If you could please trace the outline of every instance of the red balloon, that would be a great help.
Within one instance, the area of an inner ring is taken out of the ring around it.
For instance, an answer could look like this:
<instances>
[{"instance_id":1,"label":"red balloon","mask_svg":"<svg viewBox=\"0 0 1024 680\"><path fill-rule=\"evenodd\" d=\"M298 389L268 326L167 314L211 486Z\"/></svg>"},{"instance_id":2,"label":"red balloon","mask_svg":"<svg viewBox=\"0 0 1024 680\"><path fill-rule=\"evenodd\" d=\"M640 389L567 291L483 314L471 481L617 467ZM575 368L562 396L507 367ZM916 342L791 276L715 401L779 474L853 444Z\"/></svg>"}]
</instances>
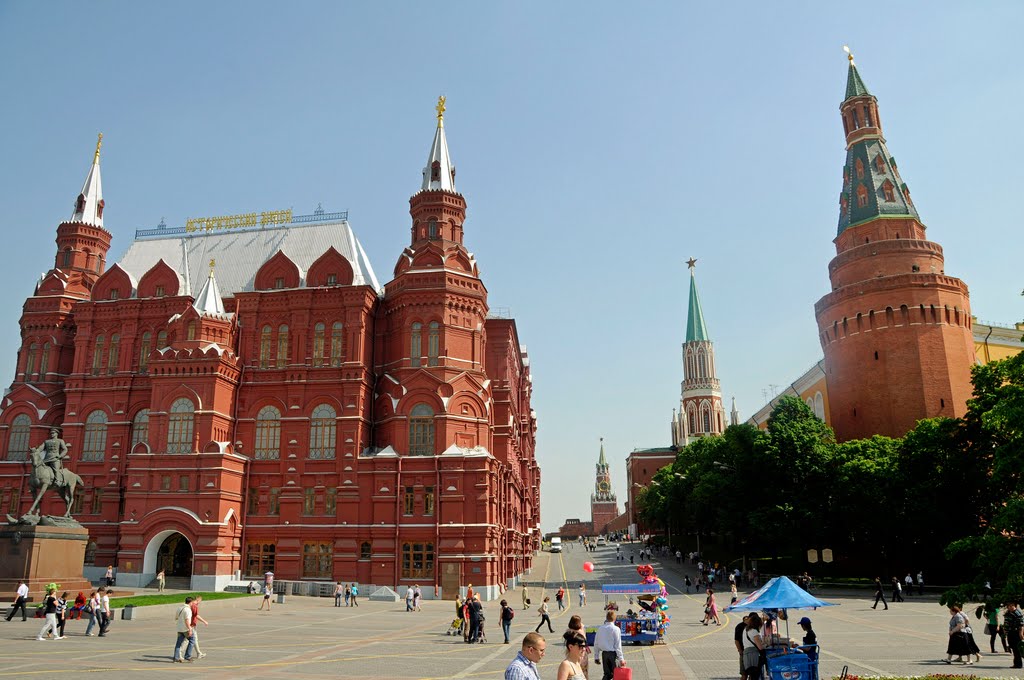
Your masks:
<instances>
[{"instance_id":1,"label":"red balloon","mask_svg":"<svg viewBox=\"0 0 1024 680\"><path fill-rule=\"evenodd\" d=\"M584 562L583 567L584 571L589 573L594 571L594 564L591 562Z\"/></svg>"}]
</instances>

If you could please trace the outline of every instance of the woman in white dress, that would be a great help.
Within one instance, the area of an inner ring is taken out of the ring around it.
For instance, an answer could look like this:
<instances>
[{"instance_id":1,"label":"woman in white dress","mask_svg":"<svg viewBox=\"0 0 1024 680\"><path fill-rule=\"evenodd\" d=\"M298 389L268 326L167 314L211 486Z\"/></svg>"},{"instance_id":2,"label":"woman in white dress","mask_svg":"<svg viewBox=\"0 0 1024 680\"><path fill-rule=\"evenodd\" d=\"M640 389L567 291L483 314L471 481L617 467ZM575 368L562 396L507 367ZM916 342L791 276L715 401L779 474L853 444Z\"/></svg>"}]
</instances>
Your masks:
<instances>
[{"instance_id":1,"label":"woman in white dress","mask_svg":"<svg viewBox=\"0 0 1024 680\"><path fill-rule=\"evenodd\" d=\"M586 639L584 635L574 632L566 632L563 636L566 646L565 659L558 665L556 680L586 680L581 664L586 648Z\"/></svg>"}]
</instances>

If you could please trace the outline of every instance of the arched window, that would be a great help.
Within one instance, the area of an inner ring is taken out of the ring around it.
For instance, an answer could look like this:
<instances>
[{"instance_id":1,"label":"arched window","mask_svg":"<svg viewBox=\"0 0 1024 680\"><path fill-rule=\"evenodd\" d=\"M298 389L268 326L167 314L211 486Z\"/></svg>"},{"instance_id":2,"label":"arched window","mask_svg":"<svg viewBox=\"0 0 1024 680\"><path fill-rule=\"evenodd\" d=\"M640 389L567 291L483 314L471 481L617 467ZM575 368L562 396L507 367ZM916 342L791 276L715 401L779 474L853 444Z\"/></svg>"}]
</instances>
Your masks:
<instances>
[{"instance_id":1,"label":"arched window","mask_svg":"<svg viewBox=\"0 0 1024 680\"><path fill-rule=\"evenodd\" d=\"M25 368L25 379L29 381L35 372L36 366L36 361L38 353L38 343L31 343L28 350Z\"/></svg>"},{"instance_id":2,"label":"arched window","mask_svg":"<svg viewBox=\"0 0 1024 680\"><path fill-rule=\"evenodd\" d=\"M330 352L331 365L338 368L342 363L344 343L343 342L343 324L340 322L335 322L332 326Z\"/></svg>"},{"instance_id":3,"label":"arched window","mask_svg":"<svg viewBox=\"0 0 1024 680\"><path fill-rule=\"evenodd\" d=\"M360 550L360 559L370 559L372 555L372 547L370 542L365 541L361 543Z\"/></svg>"},{"instance_id":4,"label":"arched window","mask_svg":"<svg viewBox=\"0 0 1024 680\"><path fill-rule=\"evenodd\" d=\"M289 330L287 325L282 324L279 328L278 335L276 365L279 368L283 368L287 365L289 346Z\"/></svg>"},{"instance_id":5,"label":"arched window","mask_svg":"<svg viewBox=\"0 0 1024 680\"><path fill-rule=\"evenodd\" d=\"M816 416L823 421L825 420L824 401L822 393L820 391L815 393L814 400L814 407L813 409Z\"/></svg>"},{"instance_id":6,"label":"arched window","mask_svg":"<svg viewBox=\"0 0 1024 680\"><path fill-rule=\"evenodd\" d=\"M119 357L119 347L120 335L115 333L111 337L107 370L111 374L115 373L117 369Z\"/></svg>"},{"instance_id":7,"label":"arched window","mask_svg":"<svg viewBox=\"0 0 1024 680\"><path fill-rule=\"evenodd\" d=\"M409 455L434 455L434 414L432 409L426 404L421 403L414 406L410 413L409 422Z\"/></svg>"},{"instance_id":8,"label":"arched window","mask_svg":"<svg viewBox=\"0 0 1024 680\"><path fill-rule=\"evenodd\" d=\"M98 375L101 371L104 352L105 341L104 336L100 335L96 337L93 357L92 370L92 375Z\"/></svg>"},{"instance_id":9,"label":"arched window","mask_svg":"<svg viewBox=\"0 0 1024 680\"><path fill-rule=\"evenodd\" d=\"M280 459L280 426L281 412L274 406L265 406L258 412L256 423L256 434L254 455L256 459Z\"/></svg>"},{"instance_id":10,"label":"arched window","mask_svg":"<svg viewBox=\"0 0 1024 680\"><path fill-rule=\"evenodd\" d=\"M422 351L421 342L421 334L422 324L418 323L413 323L411 327L410 348L410 365L413 367L419 367L421 364Z\"/></svg>"},{"instance_id":11,"label":"arched window","mask_svg":"<svg viewBox=\"0 0 1024 680\"><path fill-rule=\"evenodd\" d=\"M313 409L310 422L310 441L309 458L314 459L334 459L336 442L336 410L328 404L322 404Z\"/></svg>"},{"instance_id":12,"label":"arched window","mask_svg":"<svg viewBox=\"0 0 1024 680\"><path fill-rule=\"evenodd\" d=\"M62 267L65 269L70 268L72 263L72 251L70 248L66 248L63 252L63 262Z\"/></svg>"},{"instance_id":13,"label":"arched window","mask_svg":"<svg viewBox=\"0 0 1024 680\"><path fill-rule=\"evenodd\" d=\"M692 403L688 405L687 410L688 430L691 434L697 432L697 423L696 408Z\"/></svg>"},{"instance_id":14,"label":"arched window","mask_svg":"<svg viewBox=\"0 0 1024 680\"><path fill-rule=\"evenodd\" d=\"M436 366L438 363L439 349L439 323L435 321L429 324L428 337L428 366Z\"/></svg>"},{"instance_id":15,"label":"arched window","mask_svg":"<svg viewBox=\"0 0 1024 680\"><path fill-rule=\"evenodd\" d=\"M22 414L15 417L11 425L7 455L7 460L14 461L20 461L27 460L28 455L31 423L31 419L28 415Z\"/></svg>"},{"instance_id":16,"label":"arched window","mask_svg":"<svg viewBox=\"0 0 1024 680\"><path fill-rule=\"evenodd\" d=\"M705 402L701 404L701 417L703 428L703 433L707 434L712 432L711 421L711 410L709 404Z\"/></svg>"},{"instance_id":17,"label":"arched window","mask_svg":"<svg viewBox=\"0 0 1024 680\"><path fill-rule=\"evenodd\" d=\"M168 345L168 335L166 331L160 331L158 334L157 345L157 349L165 349Z\"/></svg>"},{"instance_id":18,"label":"arched window","mask_svg":"<svg viewBox=\"0 0 1024 680\"><path fill-rule=\"evenodd\" d=\"M194 448L193 441L195 407L192 401L187 398L179 398L172 404L169 415L167 453L177 454L192 453Z\"/></svg>"},{"instance_id":19,"label":"arched window","mask_svg":"<svg viewBox=\"0 0 1024 680\"><path fill-rule=\"evenodd\" d=\"M141 409L135 416L132 423L131 444L129 451L133 450L136 444L141 443L148 444L148 433L149 409Z\"/></svg>"},{"instance_id":20,"label":"arched window","mask_svg":"<svg viewBox=\"0 0 1024 680\"><path fill-rule=\"evenodd\" d=\"M108 418L106 413L101 410L94 410L87 417L85 427L82 457L82 461L100 461L104 460Z\"/></svg>"},{"instance_id":21,"label":"arched window","mask_svg":"<svg viewBox=\"0 0 1024 680\"><path fill-rule=\"evenodd\" d=\"M194 341L196 334L196 324L194 320L188 322L187 329L187 341Z\"/></svg>"},{"instance_id":22,"label":"arched window","mask_svg":"<svg viewBox=\"0 0 1024 680\"><path fill-rule=\"evenodd\" d=\"M45 380L48 372L49 353L51 349L51 344L48 342L43 345L40 361L40 379Z\"/></svg>"},{"instance_id":23,"label":"arched window","mask_svg":"<svg viewBox=\"0 0 1024 680\"><path fill-rule=\"evenodd\" d=\"M140 344L139 363L139 369L140 373L147 373L149 356L151 351L152 333L148 331L143 333Z\"/></svg>"},{"instance_id":24,"label":"arched window","mask_svg":"<svg viewBox=\"0 0 1024 680\"><path fill-rule=\"evenodd\" d=\"M318 367L324 365L325 359L324 353L325 351L325 323L319 322L314 326L313 347L313 365Z\"/></svg>"},{"instance_id":25,"label":"arched window","mask_svg":"<svg viewBox=\"0 0 1024 680\"><path fill-rule=\"evenodd\" d=\"M269 325L265 325L261 330L259 357L259 368L268 368L270 364L271 338L272 329Z\"/></svg>"}]
</instances>

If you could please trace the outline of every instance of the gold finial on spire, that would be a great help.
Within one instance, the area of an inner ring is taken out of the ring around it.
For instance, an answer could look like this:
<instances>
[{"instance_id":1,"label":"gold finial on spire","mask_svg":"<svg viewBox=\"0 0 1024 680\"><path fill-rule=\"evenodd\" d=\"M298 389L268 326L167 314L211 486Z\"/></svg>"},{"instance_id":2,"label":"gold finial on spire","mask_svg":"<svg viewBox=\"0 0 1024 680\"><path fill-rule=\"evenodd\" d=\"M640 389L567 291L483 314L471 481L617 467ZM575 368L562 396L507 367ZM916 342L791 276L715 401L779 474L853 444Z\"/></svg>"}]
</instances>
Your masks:
<instances>
[{"instance_id":1,"label":"gold finial on spire","mask_svg":"<svg viewBox=\"0 0 1024 680\"><path fill-rule=\"evenodd\" d=\"M98 139L95 151L94 158L94 163L98 162L100 155L100 151L102 143L103 134L101 131L98 135Z\"/></svg>"},{"instance_id":2,"label":"gold finial on spire","mask_svg":"<svg viewBox=\"0 0 1024 680\"><path fill-rule=\"evenodd\" d=\"M446 98L444 95L440 95L438 101L436 108L437 114L438 127L441 128L443 127L443 123L444 113L446 109Z\"/></svg>"},{"instance_id":3,"label":"gold finial on spire","mask_svg":"<svg viewBox=\"0 0 1024 680\"><path fill-rule=\"evenodd\" d=\"M854 61L854 57L850 49L847 45L843 45L843 49L846 54L851 65L855 65Z\"/></svg>"},{"instance_id":4,"label":"gold finial on spire","mask_svg":"<svg viewBox=\"0 0 1024 680\"><path fill-rule=\"evenodd\" d=\"M211 278L213 276L216 260L212 258L209 262L210 274Z\"/></svg>"}]
</instances>

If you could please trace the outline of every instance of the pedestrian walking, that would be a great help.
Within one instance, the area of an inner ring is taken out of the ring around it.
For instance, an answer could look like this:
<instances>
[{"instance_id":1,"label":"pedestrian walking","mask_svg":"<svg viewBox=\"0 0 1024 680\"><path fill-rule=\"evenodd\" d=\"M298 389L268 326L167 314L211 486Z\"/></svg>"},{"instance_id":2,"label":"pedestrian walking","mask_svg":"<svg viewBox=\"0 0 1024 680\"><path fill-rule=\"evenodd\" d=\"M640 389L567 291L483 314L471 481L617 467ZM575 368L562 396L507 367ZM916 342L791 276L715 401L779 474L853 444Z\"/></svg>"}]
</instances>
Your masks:
<instances>
[{"instance_id":1,"label":"pedestrian walking","mask_svg":"<svg viewBox=\"0 0 1024 680\"><path fill-rule=\"evenodd\" d=\"M904 579L904 592L907 597L912 596L913 592L914 581L912 575L908 572Z\"/></svg>"},{"instance_id":2,"label":"pedestrian walking","mask_svg":"<svg viewBox=\"0 0 1024 680\"><path fill-rule=\"evenodd\" d=\"M422 593L420 588L418 585L414 585L413 590L413 607L414 611L420 611L420 605L422 597Z\"/></svg>"},{"instance_id":3,"label":"pedestrian walking","mask_svg":"<svg viewBox=\"0 0 1024 680\"><path fill-rule=\"evenodd\" d=\"M413 588L410 586L408 586L405 594L406 610L408 612L414 611L414 597Z\"/></svg>"},{"instance_id":4,"label":"pedestrian walking","mask_svg":"<svg viewBox=\"0 0 1024 680\"><path fill-rule=\"evenodd\" d=\"M68 615L68 602L67 600L69 593L65 591L57 600L56 607L56 611L59 630L59 639L65 638L65 627Z\"/></svg>"},{"instance_id":5,"label":"pedestrian walking","mask_svg":"<svg viewBox=\"0 0 1024 680\"><path fill-rule=\"evenodd\" d=\"M559 612L565 609L565 605L564 600L565 596L565 592L564 588L560 586L556 593L556 600Z\"/></svg>"},{"instance_id":6,"label":"pedestrian walking","mask_svg":"<svg viewBox=\"0 0 1024 680\"><path fill-rule=\"evenodd\" d=\"M745 614L734 628L734 644L739 656L739 670L741 678L745 676L744 655L744 645L743 636L746 630L749 614Z\"/></svg>"},{"instance_id":7,"label":"pedestrian walking","mask_svg":"<svg viewBox=\"0 0 1024 680\"><path fill-rule=\"evenodd\" d=\"M762 621L758 613L752 612L746 616L746 628L742 636L743 651L741 680L756 680L760 678L763 661L763 652L766 646L761 633Z\"/></svg>"},{"instance_id":8,"label":"pedestrian walking","mask_svg":"<svg viewBox=\"0 0 1024 680\"><path fill-rule=\"evenodd\" d=\"M158 587L158 592L163 593L165 589L166 578L164 569L161 569L156 576Z\"/></svg>"},{"instance_id":9,"label":"pedestrian walking","mask_svg":"<svg viewBox=\"0 0 1024 680\"><path fill-rule=\"evenodd\" d=\"M885 610L888 610L888 605L884 596L884 590L879 576L874 579L875 589L875 600L872 609L876 609L879 601L885 606Z\"/></svg>"},{"instance_id":10,"label":"pedestrian walking","mask_svg":"<svg viewBox=\"0 0 1024 680\"><path fill-rule=\"evenodd\" d=\"M578 596L579 606L583 608L586 604L586 600L587 594L585 584L581 583L579 587Z\"/></svg>"},{"instance_id":11,"label":"pedestrian walking","mask_svg":"<svg viewBox=\"0 0 1024 680\"><path fill-rule=\"evenodd\" d=\"M100 624L98 637L105 637L112 620L109 604L110 597L114 592L109 588L105 590L101 589L100 596L100 601L101 605L100 610Z\"/></svg>"},{"instance_id":12,"label":"pedestrian walking","mask_svg":"<svg viewBox=\"0 0 1024 680\"><path fill-rule=\"evenodd\" d=\"M37 635L37 641L42 641L46 640L48 635L52 634L55 639L62 639L59 632L59 626L56 613L57 604L56 587L48 587L44 601L44 607L45 623Z\"/></svg>"},{"instance_id":13,"label":"pedestrian walking","mask_svg":"<svg viewBox=\"0 0 1024 680\"><path fill-rule=\"evenodd\" d=\"M191 604L193 598L190 596L185 598L184 605L180 607L176 614L176 630L177 634L176 643L172 653L172 662L194 661L194 647ZM186 649L183 657L181 654L181 647L187 643Z\"/></svg>"},{"instance_id":14,"label":"pedestrian walking","mask_svg":"<svg viewBox=\"0 0 1024 680\"><path fill-rule=\"evenodd\" d=\"M961 661L966 657L965 665L973 664L970 658L973 653L970 647L966 630L968 623L967 617L962 612L959 605L950 605L949 610L951 616L948 627L948 634L947 655L943 661L948 664L952 664L952 658L955 654Z\"/></svg>"},{"instance_id":15,"label":"pedestrian walking","mask_svg":"<svg viewBox=\"0 0 1024 680\"><path fill-rule=\"evenodd\" d=\"M1006 635L1007 645L1009 646L1013 656L1012 667L1018 669L1022 668L1022 629L1024 629L1024 612L1021 612L1018 601L1011 600L1006 603L1006 610L1004 614L1003 629Z\"/></svg>"},{"instance_id":16,"label":"pedestrian walking","mask_svg":"<svg viewBox=\"0 0 1024 680\"><path fill-rule=\"evenodd\" d=\"M191 618L192 630L192 636L193 658L202 658L207 655L200 650L198 631L198 624L201 623L208 627L208 622L199 614L199 606L202 601L202 595L195 596L190 604L192 616Z\"/></svg>"},{"instance_id":17,"label":"pedestrian walking","mask_svg":"<svg viewBox=\"0 0 1024 680\"><path fill-rule=\"evenodd\" d=\"M539 632L540 629L546 622L550 633L554 632L549 614L548 607L549 597L544 597L542 603L538 609L538 614L541 616L541 620L534 632Z\"/></svg>"},{"instance_id":18,"label":"pedestrian walking","mask_svg":"<svg viewBox=\"0 0 1024 680\"><path fill-rule=\"evenodd\" d=\"M606 612L606 622L596 631L594 645L596 658L601 660L603 671L602 680L612 680L616 667L626 665L622 649L621 631L615 624L616 611L610 610Z\"/></svg>"},{"instance_id":19,"label":"pedestrian walking","mask_svg":"<svg viewBox=\"0 0 1024 680\"><path fill-rule=\"evenodd\" d=\"M894 603L898 602L902 602L905 600L902 596L902 586L899 578L895 576L891 579L892 596L892 600Z\"/></svg>"},{"instance_id":20,"label":"pedestrian walking","mask_svg":"<svg viewBox=\"0 0 1024 680\"><path fill-rule=\"evenodd\" d=\"M504 644L510 644L510 638L511 624L515 614L513 608L509 606L507 601L503 599L500 602L500 621L504 638Z\"/></svg>"},{"instance_id":21,"label":"pedestrian walking","mask_svg":"<svg viewBox=\"0 0 1024 680\"><path fill-rule=\"evenodd\" d=\"M23 619L23 622L27 620L26 607L27 598L30 590L24 580L19 580L16 590L16 595L14 604L11 610L6 617L6 621L10 622L20 607Z\"/></svg>"},{"instance_id":22,"label":"pedestrian walking","mask_svg":"<svg viewBox=\"0 0 1024 680\"><path fill-rule=\"evenodd\" d=\"M684 582L686 590L686 593L689 594L690 592L690 587L692 586L692 582L688 574L684 577Z\"/></svg>"},{"instance_id":23,"label":"pedestrian walking","mask_svg":"<svg viewBox=\"0 0 1024 680\"><path fill-rule=\"evenodd\" d=\"M522 585L521 596L522 596L523 610L527 610L531 604L528 592L528 588L524 581Z\"/></svg>"},{"instance_id":24,"label":"pedestrian walking","mask_svg":"<svg viewBox=\"0 0 1024 680\"><path fill-rule=\"evenodd\" d=\"M351 606L358 607L358 603L357 599L358 595L358 585L355 581L351 585Z\"/></svg>"},{"instance_id":25,"label":"pedestrian walking","mask_svg":"<svg viewBox=\"0 0 1024 680\"><path fill-rule=\"evenodd\" d=\"M732 582L730 585L731 596L731 600L730 605L735 604L738 600L738 593L736 583Z\"/></svg>"},{"instance_id":26,"label":"pedestrian walking","mask_svg":"<svg viewBox=\"0 0 1024 680\"><path fill-rule=\"evenodd\" d=\"M719 616L714 592L712 588L708 588L706 592L707 595L704 612L704 617L702 621L703 625L709 625L710 620L713 619L719 627L721 623Z\"/></svg>"},{"instance_id":27,"label":"pedestrian walking","mask_svg":"<svg viewBox=\"0 0 1024 680\"><path fill-rule=\"evenodd\" d=\"M104 578L107 588L111 587L114 583L113 566L109 565L105 573Z\"/></svg>"},{"instance_id":28,"label":"pedestrian walking","mask_svg":"<svg viewBox=\"0 0 1024 680\"><path fill-rule=\"evenodd\" d=\"M506 669L503 680L540 680L539 671L537 665L543 658L546 650L546 640L538 633L534 632L527 634L524 638L521 649L515 658Z\"/></svg>"},{"instance_id":29,"label":"pedestrian walking","mask_svg":"<svg viewBox=\"0 0 1024 680\"><path fill-rule=\"evenodd\" d=\"M341 607L342 599L345 594L345 588L344 584L340 581L338 581L334 592L334 607Z\"/></svg>"},{"instance_id":30,"label":"pedestrian walking","mask_svg":"<svg viewBox=\"0 0 1024 680\"><path fill-rule=\"evenodd\" d=\"M346 584L344 594L345 604L346 608L351 606L351 589L350 585Z\"/></svg>"},{"instance_id":31,"label":"pedestrian walking","mask_svg":"<svg viewBox=\"0 0 1024 680\"><path fill-rule=\"evenodd\" d=\"M263 588L263 599L260 606L258 610L262 611L265 605L268 613L269 613L271 606L272 584L265 581Z\"/></svg>"},{"instance_id":32,"label":"pedestrian walking","mask_svg":"<svg viewBox=\"0 0 1024 680\"><path fill-rule=\"evenodd\" d=\"M994 605L985 607L987 616L984 632L990 636L990 652L996 654L995 642L997 635L1000 639L1003 652L1010 652L1005 632L999 621L999 607Z\"/></svg>"},{"instance_id":33,"label":"pedestrian walking","mask_svg":"<svg viewBox=\"0 0 1024 680\"><path fill-rule=\"evenodd\" d=\"M100 622L100 610L101 604L98 590L93 590L90 595L85 610L88 615L89 613L90 619L85 634L87 636L93 636L92 629Z\"/></svg>"},{"instance_id":34,"label":"pedestrian walking","mask_svg":"<svg viewBox=\"0 0 1024 680\"><path fill-rule=\"evenodd\" d=\"M919 571L917 575L917 581L919 597L924 595L924 580L923 571Z\"/></svg>"}]
</instances>

